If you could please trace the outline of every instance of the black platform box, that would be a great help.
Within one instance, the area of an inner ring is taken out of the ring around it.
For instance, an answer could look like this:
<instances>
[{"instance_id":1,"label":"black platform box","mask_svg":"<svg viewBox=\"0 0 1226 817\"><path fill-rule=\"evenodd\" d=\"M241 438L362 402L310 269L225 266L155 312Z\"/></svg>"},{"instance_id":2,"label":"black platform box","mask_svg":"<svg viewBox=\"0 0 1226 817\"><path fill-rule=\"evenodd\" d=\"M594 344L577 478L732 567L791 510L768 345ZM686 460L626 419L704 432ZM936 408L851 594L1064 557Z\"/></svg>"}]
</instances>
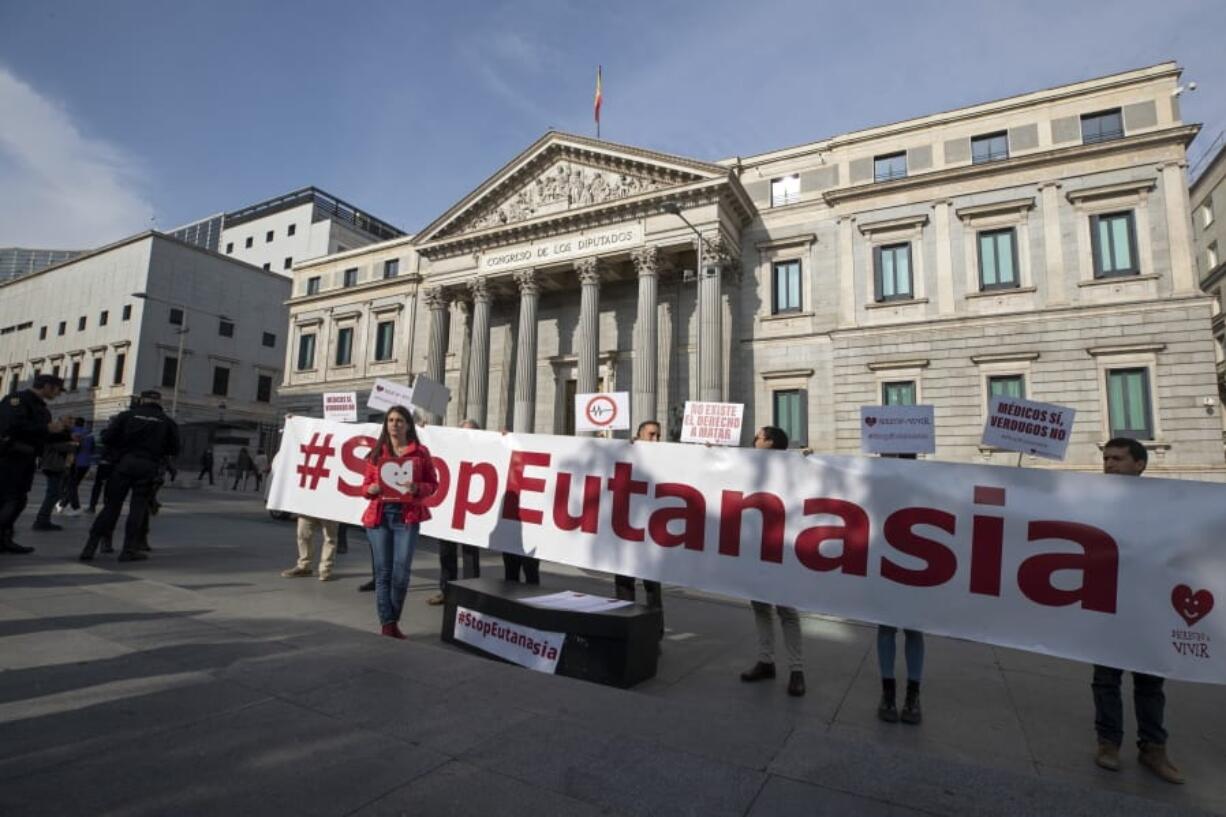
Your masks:
<instances>
[{"instance_id":1,"label":"black platform box","mask_svg":"<svg viewBox=\"0 0 1226 817\"><path fill-rule=\"evenodd\" d=\"M662 612L636 604L601 613L572 612L541 608L522 603L519 599L559 592L566 588L509 582L493 579L470 579L448 583L445 593L445 606L441 634L443 640L490 658L502 659L454 639L457 606L527 627L566 634L557 669L557 674L624 688L628 688L655 675L657 668L659 634L662 629Z\"/></svg>"}]
</instances>

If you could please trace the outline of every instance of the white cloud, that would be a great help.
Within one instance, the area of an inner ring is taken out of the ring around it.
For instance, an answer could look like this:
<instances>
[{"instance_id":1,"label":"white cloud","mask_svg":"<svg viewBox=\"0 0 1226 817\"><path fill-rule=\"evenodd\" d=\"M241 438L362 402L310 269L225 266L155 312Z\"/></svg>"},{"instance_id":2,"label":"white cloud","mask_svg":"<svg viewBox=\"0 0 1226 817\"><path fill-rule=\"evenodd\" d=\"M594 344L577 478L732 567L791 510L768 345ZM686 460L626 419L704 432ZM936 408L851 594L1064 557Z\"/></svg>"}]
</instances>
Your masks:
<instances>
[{"instance_id":1,"label":"white cloud","mask_svg":"<svg viewBox=\"0 0 1226 817\"><path fill-rule=\"evenodd\" d=\"M147 228L153 208L140 191L140 174L137 162L109 143L84 135L64 107L42 95L0 65L0 161L0 246L86 249L103 245Z\"/></svg>"}]
</instances>

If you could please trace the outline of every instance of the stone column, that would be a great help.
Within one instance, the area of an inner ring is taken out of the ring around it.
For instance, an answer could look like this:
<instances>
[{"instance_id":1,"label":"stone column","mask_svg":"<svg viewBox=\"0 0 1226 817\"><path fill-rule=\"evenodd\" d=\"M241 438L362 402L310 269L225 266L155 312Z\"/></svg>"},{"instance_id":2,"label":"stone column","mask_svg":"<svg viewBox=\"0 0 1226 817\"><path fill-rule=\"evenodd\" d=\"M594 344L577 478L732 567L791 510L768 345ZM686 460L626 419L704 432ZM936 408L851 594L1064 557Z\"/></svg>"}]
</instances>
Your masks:
<instances>
[{"instance_id":1,"label":"stone column","mask_svg":"<svg viewBox=\"0 0 1226 817\"><path fill-rule=\"evenodd\" d=\"M1186 294L1198 291L1195 269L1195 263L1192 253L1190 201L1186 179L1186 162L1178 161L1161 165L1162 189L1165 206L1173 290L1175 294Z\"/></svg>"},{"instance_id":2,"label":"stone column","mask_svg":"<svg viewBox=\"0 0 1226 817\"><path fill-rule=\"evenodd\" d=\"M632 431L638 424L647 420L659 420L657 395L658 383L657 369L658 361L658 277L662 256L657 246L647 246L633 251L631 256L638 275L638 296L636 320L634 333L633 383L631 425Z\"/></svg>"},{"instance_id":3,"label":"stone column","mask_svg":"<svg viewBox=\"0 0 1226 817\"><path fill-rule=\"evenodd\" d=\"M840 216L837 221L838 229L838 262L839 302L838 324L839 328L855 326L857 321L854 268L854 230L855 216Z\"/></svg>"},{"instance_id":4,"label":"stone column","mask_svg":"<svg viewBox=\"0 0 1226 817\"><path fill-rule=\"evenodd\" d=\"M467 411L465 419L474 419L483 429L487 421L487 410L489 375L490 321L491 297L485 278L474 278L469 284L473 300L472 339L469 367Z\"/></svg>"},{"instance_id":5,"label":"stone column","mask_svg":"<svg viewBox=\"0 0 1226 817\"><path fill-rule=\"evenodd\" d=\"M598 380L600 274L598 262L594 257L577 261L575 267L581 286L580 316L578 330L577 355L577 394L596 393Z\"/></svg>"},{"instance_id":6,"label":"stone column","mask_svg":"<svg viewBox=\"0 0 1226 817\"><path fill-rule=\"evenodd\" d=\"M449 317L449 303L447 295L442 289L437 287L424 290L423 299L429 311L430 318L426 368L426 376L438 383L445 383L445 360L448 343ZM430 422L437 424L445 421L445 417L431 415Z\"/></svg>"},{"instance_id":7,"label":"stone column","mask_svg":"<svg viewBox=\"0 0 1226 817\"><path fill-rule=\"evenodd\" d=\"M1057 182L1047 182L1039 185L1041 215L1043 220L1044 256L1045 261L1044 280L1046 291L1045 304L1050 305L1060 305L1068 303L1063 256L1063 241L1061 233L1059 191L1061 185Z\"/></svg>"},{"instance_id":8,"label":"stone column","mask_svg":"<svg viewBox=\"0 0 1226 817\"><path fill-rule=\"evenodd\" d=\"M456 415L452 420L457 425L467 417L469 371L472 343L471 333L472 317L472 305L471 301L461 299L453 303L459 318L458 324L459 342L458 379L455 406Z\"/></svg>"},{"instance_id":9,"label":"stone column","mask_svg":"<svg viewBox=\"0 0 1226 817\"><path fill-rule=\"evenodd\" d=\"M941 200L933 203L936 250L936 288L938 313L942 315L951 315L955 312L950 221L951 201Z\"/></svg>"},{"instance_id":10,"label":"stone column","mask_svg":"<svg viewBox=\"0 0 1226 817\"><path fill-rule=\"evenodd\" d=\"M516 369L513 422L512 431L519 433L533 432L536 406L537 330L537 316L539 297L539 284L535 271L530 269L515 273L514 277L521 293L516 354Z\"/></svg>"},{"instance_id":11,"label":"stone column","mask_svg":"<svg viewBox=\"0 0 1226 817\"><path fill-rule=\"evenodd\" d=\"M702 262L699 272L698 295L699 328L698 335L698 399L704 401L721 402L723 398L723 329L722 274L730 259L721 239L717 237L713 240L704 238L701 250Z\"/></svg>"}]
</instances>

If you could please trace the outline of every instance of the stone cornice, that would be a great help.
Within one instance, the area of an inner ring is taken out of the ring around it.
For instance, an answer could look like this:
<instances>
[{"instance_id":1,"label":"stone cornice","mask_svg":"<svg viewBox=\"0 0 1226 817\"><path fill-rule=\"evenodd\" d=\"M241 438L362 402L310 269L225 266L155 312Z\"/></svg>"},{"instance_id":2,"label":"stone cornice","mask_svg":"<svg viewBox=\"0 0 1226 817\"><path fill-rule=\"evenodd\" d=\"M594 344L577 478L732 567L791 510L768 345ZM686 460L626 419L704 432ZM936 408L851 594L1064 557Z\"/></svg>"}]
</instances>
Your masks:
<instances>
[{"instance_id":1,"label":"stone cornice","mask_svg":"<svg viewBox=\"0 0 1226 817\"><path fill-rule=\"evenodd\" d=\"M1071 203L1076 203L1088 199L1118 197L1136 194L1153 190L1156 186L1156 179L1150 178L1066 191L1066 198Z\"/></svg>"},{"instance_id":2,"label":"stone cornice","mask_svg":"<svg viewBox=\"0 0 1226 817\"><path fill-rule=\"evenodd\" d=\"M359 292L367 292L383 288L391 288L401 284L411 287L420 283L423 279L422 275L414 273L407 275L401 275L390 278L381 278L361 283L351 287L343 287L324 290L317 293L294 296L282 303L287 306L296 307L329 301L343 295Z\"/></svg>"},{"instance_id":3,"label":"stone cornice","mask_svg":"<svg viewBox=\"0 0 1226 817\"><path fill-rule=\"evenodd\" d=\"M914 358L908 359L870 362L866 364L869 371L882 371L906 369L927 368L930 364L929 358Z\"/></svg>"},{"instance_id":4,"label":"stone cornice","mask_svg":"<svg viewBox=\"0 0 1226 817\"><path fill-rule=\"evenodd\" d=\"M860 232L865 235L874 233L921 226L927 224L929 220L927 213L889 219L866 223L861 223L857 225Z\"/></svg>"},{"instance_id":5,"label":"stone cornice","mask_svg":"<svg viewBox=\"0 0 1226 817\"><path fill-rule=\"evenodd\" d=\"M759 252L779 250L801 245L810 246L818 241L816 233L804 233L798 235L787 237L775 238L756 243L756 248Z\"/></svg>"},{"instance_id":6,"label":"stone cornice","mask_svg":"<svg viewBox=\"0 0 1226 817\"><path fill-rule=\"evenodd\" d=\"M1028 197L960 208L955 211L959 220L1003 213L1015 212L1034 208L1035 201L1033 197Z\"/></svg>"},{"instance_id":7,"label":"stone cornice","mask_svg":"<svg viewBox=\"0 0 1226 817\"><path fill-rule=\"evenodd\" d=\"M1071 161L1173 143L1186 147L1200 130L1198 125L1183 125L1100 143L1081 144L1013 157L993 162L966 165L929 172L886 182L875 182L825 191L822 196L826 203L832 207L847 202L906 190L945 186L951 183L1035 167L1051 163Z\"/></svg>"},{"instance_id":8,"label":"stone cornice","mask_svg":"<svg viewBox=\"0 0 1226 817\"><path fill-rule=\"evenodd\" d=\"M1165 350L1166 343L1135 343L1131 344L1109 345L1090 347L1086 349L1087 354L1093 357L1116 355L1156 353Z\"/></svg>"},{"instance_id":9,"label":"stone cornice","mask_svg":"<svg viewBox=\"0 0 1226 817\"><path fill-rule=\"evenodd\" d=\"M977 365L994 363L1017 362L1021 362L1037 360L1040 356L1040 353L1036 351L1028 352L1006 352L971 355L970 360Z\"/></svg>"}]
</instances>

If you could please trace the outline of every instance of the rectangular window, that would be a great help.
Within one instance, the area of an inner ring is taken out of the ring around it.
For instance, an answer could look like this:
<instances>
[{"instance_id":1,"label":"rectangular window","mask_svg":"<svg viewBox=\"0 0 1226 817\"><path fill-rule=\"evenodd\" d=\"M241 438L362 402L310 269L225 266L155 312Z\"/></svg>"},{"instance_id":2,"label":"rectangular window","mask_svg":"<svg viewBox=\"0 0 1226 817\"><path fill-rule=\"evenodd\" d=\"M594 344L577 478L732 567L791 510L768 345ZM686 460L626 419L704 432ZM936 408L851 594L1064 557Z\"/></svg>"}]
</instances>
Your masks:
<instances>
[{"instance_id":1,"label":"rectangular window","mask_svg":"<svg viewBox=\"0 0 1226 817\"><path fill-rule=\"evenodd\" d=\"M911 299L913 295L911 269L910 242L906 243L874 247L874 266L876 282L877 301L900 300Z\"/></svg>"},{"instance_id":2,"label":"rectangular window","mask_svg":"<svg viewBox=\"0 0 1226 817\"><path fill-rule=\"evenodd\" d=\"M266 271L270 271L271 269L271 262L265 262L262 266L262 268Z\"/></svg>"},{"instance_id":3,"label":"rectangular window","mask_svg":"<svg viewBox=\"0 0 1226 817\"><path fill-rule=\"evenodd\" d=\"M999 396L1021 399L1025 399L1024 375L1001 375L999 376L989 376L988 381L988 398Z\"/></svg>"},{"instance_id":4,"label":"rectangular window","mask_svg":"<svg viewBox=\"0 0 1226 817\"><path fill-rule=\"evenodd\" d=\"M907 177L907 168L906 155L905 151L886 155L874 157L874 182L882 182Z\"/></svg>"},{"instance_id":5,"label":"rectangular window","mask_svg":"<svg viewBox=\"0 0 1226 817\"><path fill-rule=\"evenodd\" d=\"M59 364L55 364L52 368L52 375L55 377L59 377L61 368Z\"/></svg>"},{"instance_id":6,"label":"rectangular window","mask_svg":"<svg viewBox=\"0 0 1226 817\"><path fill-rule=\"evenodd\" d=\"M45 340L47 336L47 326L40 326L39 335L39 340Z\"/></svg>"},{"instance_id":7,"label":"rectangular window","mask_svg":"<svg viewBox=\"0 0 1226 817\"><path fill-rule=\"evenodd\" d=\"M94 357L92 363L92 369L90 381L90 388L97 388L101 385L102 367L103 361L101 357Z\"/></svg>"},{"instance_id":8,"label":"rectangular window","mask_svg":"<svg viewBox=\"0 0 1226 817\"><path fill-rule=\"evenodd\" d=\"M78 331L83 331L86 327L87 321L85 316L80 316L78 320Z\"/></svg>"},{"instance_id":9,"label":"rectangular window","mask_svg":"<svg viewBox=\"0 0 1226 817\"><path fill-rule=\"evenodd\" d=\"M100 312L99 319L99 326L105 326L108 324L109 314L108 310L104 310Z\"/></svg>"},{"instance_id":10,"label":"rectangular window","mask_svg":"<svg viewBox=\"0 0 1226 817\"><path fill-rule=\"evenodd\" d=\"M297 361L297 370L308 370L314 368L316 335L314 333L301 335L299 345Z\"/></svg>"},{"instance_id":11,"label":"rectangular window","mask_svg":"<svg viewBox=\"0 0 1226 817\"><path fill-rule=\"evenodd\" d=\"M394 327L395 327L394 321L385 321L377 323L375 354L374 356L376 361L383 361L391 359L393 355Z\"/></svg>"},{"instance_id":12,"label":"rectangular window","mask_svg":"<svg viewBox=\"0 0 1226 817\"><path fill-rule=\"evenodd\" d=\"M1008 139L1007 132L1003 131L975 137L971 139L972 163L977 164L1007 159L1009 155L1008 148Z\"/></svg>"},{"instance_id":13,"label":"rectangular window","mask_svg":"<svg viewBox=\"0 0 1226 817\"><path fill-rule=\"evenodd\" d=\"M230 368L222 366L215 366L213 374L212 394L216 396L227 396L229 386Z\"/></svg>"},{"instance_id":14,"label":"rectangular window","mask_svg":"<svg viewBox=\"0 0 1226 817\"><path fill-rule=\"evenodd\" d=\"M226 254L232 254L234 250L234 246L233 242L228 242L226 245Z\"/></svg>"},{"instance_id":15,"label":"rectangular window","mask_svg":"<svg viewBox=\"0 0 1226 817\"><path fill-rule=\"evenodd\" d=\"M296 224L290 224L287 228L287 236L294 236L296 233Z\"/></svg>"},{"instance_id":16,"label":"rectangular window","mask_svg":"<svg viewBox=\"0 0 1226 817\"><path fill-rule=\"evenodd\" d=\"M358 271L356 267L344 270L343 275L343 287L351 287L356 285Z\"/></svg>"},{"instance_id":17,"label":"rectangular window","mask_svg":"<svg viewBox=\"0 0 1226 817\"><path fill-rule=\"evenodd\" d=\"M293 261L292 257L285 257L283 264L283 269L292 269Z\"/></svg>"},{"instance_id":18,"label":"rectangular window","mask_svg":"<svg viewBox=\"0 0 1226 817\"><path fill-rule=\"evenodd\" d=\"M1018 287L1016 237L1014 227L1000 230L982 231L978 233L979 274L981 290Z\"/></svg>"},{"instance_id":19,"label":"rectangular window","mask_svg":"<svg viewBox=\"0 0 1226 817\"><path fill-rule=\"evenodd\" d=\"M220 336L233 338L234 334L234 323L223 319L219 319L218 331Z\"/></svg>"},{"instance_id":20,"label":"rectangular window","mask_svg":"<svg viewBox=\"0 0 1226 817\"><path fill-rule=\"evenodd\" d=\"M337 341L335 359L335 365L340 366L350 365L352 361L352 349L353 335L354 331L352 327L339 328L337 335Z\"/></svg>"},{"instance_id":21,"label":"rectangular window","mask_svg":"<svg viewBox=\"0 0 1226 817\"><path fill-rule=\"evenodd\" d=\"M58 323L57 331L57 335L61 336L65 335L66 329L66 322L62 321Z\"/></svg>"},{"instance_id":22,"label":"rectangular window","mask_svg":"<svg viewBox=\"0 0 1226 817\"><path fill-rule=\"evenodd\" d=\"M274 238L274 231L270 230L266 232L265 240L267 244L272 242Z\"/></svg>"},{"instance_id":23,"label":"rectangular window","mask_svg":"<svg viewBox=\"0 0 1226 817\"><path fill-rule=\"evenodd\" d=\"M124 379L124 373L126 361L126 353L117 353L115 360L112 385L119 385L123 383Z\"/></svg>"},{"instance_id":24,"label":"rectangular window","mask_svg":"<svg viewBox=\"0 0 1226 817\"><path fill-rule=\"evenodd\" d=\"M74 360L71 365L70 376L68 388L71 391L76 391L78 387L80 375L81 364L81 360Z\"/></svg>"},{"instance_id":25,"label":"rectangular window","mask_svg":"<svg viewBox=\"0 0 1226 817\"><path fill-rule=\"evenodd\" d=\"M1139 272L1137 260L1134 214L1130 211L1118 213L1091 216L1090 223L1092 242L1094 273L1096 278L1135 274Z\"/></svg>"},{"instance_id":26,"label":"rectangular window","mask_svg":"<svg viewBox=\"0 0 1226 817\"><path fill-rule=\"evenodd\" d=\"M772 264L772 314L777 314L800 311L802 302L801 293L801 265L799 259Z\"/></svg>"},{"instance_id":27,"label":"rectangular window","mask_svg":"<svg viewBox=\"0 0 1226 817\"><path fill-rule=\"evenodd\" d=\"M253 248L253 237L248 236L245 241L245 248Z\"/></svg>"},{"instance_id":28,"label":"rectangular window","mask_svg":"<svg viewBox=\"0 0 1226 817\"><path fill-rule=\"evenodd\" d=\"M1111 437L1130 437L1136 439L1153 439L1153 430L1148 369L1144 368L1113 369L1107 372L1108 410Z\"/></svg>"},{"instance_id":29,"label":"rectangular window","mask_svg":"<svg viewBox=\"0 0 1226 817\"><path fill-rule=\"evenodd\" d=\"M320 286L321 278L318 276L314 276L307 279L306 295L317 294L320 290Z\"/></svg>"},{"instance_id":30,"label":"rectangular window","mask_svg":"<svg viewBox=\"0 0 1226 817\"><path fill-rule=\"evenodd\" d=\"M124 321L128 321L131 316L131 305L124 305L122 310L121 319Z\"/></svg>"},{"instance_id":31,"label":"rectangular window","mask_svg":"<svg viewBox=\"0 0 1226 817\"><path fill-rule=\"evenodd\" d=\"M169 323L172 325L182 326L184 318L184 313L182 309L178 308L171 308L169 314Z\"/></svg>"},{"instance_id":32,"label":"rectangular window","mask_svg":"<svg viewBox=\"0 0 1226 817\"><path fill-rule=\"evenodd\" d=\"M276 337L274 333L266 332L262 332L262 346L270 348L275 348L276 342Z\"/></svg>"},{"instance_id":33,"label":"rectangular window","mask_svg":"<svg viewBox=\"0 0 1226 817\"><path fill-rule=\"evenodd\" d=\"M1215 218L1212 199L1208 199L1201 205L1200 210L1201 219L1203 228L1207 228L1213 224Z\"/></svg>"},{"instance_id":34,"label":"rectangular window","mask_svg":"<svg viewBox=\"0 0 1226 817\"><path fill-rule=\"evenodd\" d=\"M887 406L898 405L916 405L916 385L915 381L896 381L882 383L882 404Z\"/></svg>"},{"instance_id":35,"label":"rectangular window","mask_svg":"<svg viewBox=\"0 0 1226 817\"><path fill-rule=\"evenodd\" d=\"M168 356L163 360L163 365L161 381L161 386L165 388L173 388L176 383L178 368L178 358Z\"/></svg>"},{"instance_id":36,"label":"rectangular window","mask_svg":"<svg viewBox=\"0 0 1226 817\"><path fill-rule=\"evenodd\" d=\"M1219 261L1218 248L1217 242L1213 242L1208 245L1206 249L1207 267L1207 271L1211 271L1217 267Z\"/></svg>"},{"instance_id":37,"label":"rectangular window","mask_svg":"<svg viewBox=\"0 0 1226 817\"><path fill-rule=\"evenodd\" d=\"M257 382L256 402L271 403L272 379L270 375L259 374Z\"/></svg>"},{"instance_id":38,"label":"rectangular window","mask_svg":"<svg viewBox=\"0 0 1226 817\"><path fill-rule=\"evenodd\" d=\"M399 259L391 259L384 262L383 279L395 278L398 274L399 266Z\"/></svg>"},{"instance_id":39,"label":"rectangular window","mask_svg":"<svg viewBox=\"0 0 1226 817\"><path fill-rule=\"evenodd\" d=\"M1081 128L1083 144L1088 144L1122 138L1124 134L1122 121L1121 110L1118 108L1110 110L1098 112L1081 116Z\"/></svg>"},{"instance_id":40,"label":"rectangular window","mask_svg":"<svg viewBox=\"0 0 1226 817\"><path fill-rule=\"evenodd\" d=\"M795 174L771 180L771 207L778 207L799 202L800 186L800 176Z\"/></svg>"},{"instance_id":41,"label":"rectangular window","mask_svg":"<svg viewBox=\"0 0 1226 817\"><path fill-rule=\"evenodd\" d=\"M805 396L805 390L799 389L772 391L772 411L773 425L783 430L788 435L790 447L803 447L807 442L807 416Z\"/></svg>"}]
</instances>

